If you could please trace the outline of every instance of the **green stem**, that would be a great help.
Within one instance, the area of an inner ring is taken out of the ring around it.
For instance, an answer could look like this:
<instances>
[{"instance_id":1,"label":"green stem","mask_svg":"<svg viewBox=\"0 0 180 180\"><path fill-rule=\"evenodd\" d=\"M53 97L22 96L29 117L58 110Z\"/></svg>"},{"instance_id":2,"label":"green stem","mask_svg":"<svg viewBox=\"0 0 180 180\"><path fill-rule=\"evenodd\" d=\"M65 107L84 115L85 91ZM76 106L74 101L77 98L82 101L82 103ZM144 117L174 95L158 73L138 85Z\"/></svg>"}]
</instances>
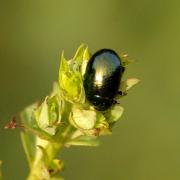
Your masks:
<instances>
[{"instance_id":1,"label":"green stem","mask_svg":"<svg viewBox=\"0 0 180 180\"><path fill-rule=\"evenodd\" d=\"M65 129L63 133L61 133L61 137L58 143L54 143L44 140L41 139L37 137L37 141L36 144L37 146L35 158L31 167L30 172L30 173L27 179L30 180L46 180L52 179L48 176L49 172L47 172L48 171L42 168L45 168L44 163L45 161L49 163L52 162L57 155L60 151L69 135L72 130L72 126L70 125L68 125ZM44 156L44 151L42 150L45 150L46 156ZM47 173L47 175L45 174Z\"/></svg>"}]
</instances>

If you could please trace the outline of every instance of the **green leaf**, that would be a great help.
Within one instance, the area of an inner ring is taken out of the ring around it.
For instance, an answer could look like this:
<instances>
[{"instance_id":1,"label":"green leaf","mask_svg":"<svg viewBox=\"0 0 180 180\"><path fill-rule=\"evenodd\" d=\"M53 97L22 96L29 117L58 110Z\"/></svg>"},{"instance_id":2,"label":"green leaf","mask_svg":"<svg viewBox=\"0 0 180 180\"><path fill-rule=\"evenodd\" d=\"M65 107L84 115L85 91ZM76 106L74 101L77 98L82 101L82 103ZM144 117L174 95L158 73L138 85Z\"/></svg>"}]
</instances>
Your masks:
<instances>
[{"instance_id":1,"label":"green leaf","mask_svg":"<svg viewBox=\"0 0 180 180\"><path fill-rule=\"evenodd\" d=\"M72 103L83 103L85 100L85 95L83 85L82 77L79 70L72 68L71 67L71 63L70 61L68 65L68 63L66 59L65 59L63 54L62 54L60 67L59 74L59 81L60 89L64 98L68 101Z\"/></svg>"},{"instance_id":2,"label":"green leaf","mask_svg":"<svg viewBox=\"0 0 180 180\"><path fill-rule=\"evenodd\" d=\"M70 101L74 102L78 102L80 98L80 96L82 93L82 89L81 85L82 83L81 79L80 74L79 72L74 72L76 73L68 73L70 74L66 73L62 74L61 85L61 86L63 89L63 93L65 98Z\"/></svg>"},{"instance_id":3,"label":"green leaf","mask_svg":"<svg viewBox=\"0 0 180 180\"><path fill-rule=\"evenodd\" d=\"M55 133L55 127L50 126L49 118L48 105L48 97L46 97L44 101L41 105L35 112L35 116L38 126L44 131L51 135L54 135Z\"/></svg>"},{"instance_id":4,"label":"green leaf","mask_svg":"<svg viewBox=\"0 0 180 180\"><path fill-rule=\"evenodd\" d=\"M61 120L61 113L58 111L62 109L59 109L59 105L58 101L59 102L56 96L53 96L53 97L49 99L48 103L48 107L49 121L49 125L50 127L54 125L59 124Z\"/></svg>"},{"instance_id":5,"label":"green leaf","mask_svg":"<svg viewBox=\"0 0 180 180\"><path fill-rule=\"evenodd\" d=\"M122 53L120 53L120 55L122 62L123 67L126 67L130 64L134 62L134 60L130 58L129 58L128 54Z\"/></svg>"},{"instance_id":6,"label":"green leaf","mask_svg":"<svg viewBox=\"0 0 180 180\"><path fill-rule=\"evenodd\" d=\"M25 134L25 132L21 132L21 138L23 146L28 162L30 167L32 167L33 162L34 160L36 148L36 139L34 135L26 132Z\"/></svg>"},{"instance_id":7,"label":"green leaf","mask_svg":"<svg viewBox=\"0 0 180 180\"><path fill-rule=\"evenodd\" d=\"M56 131L57 128L61 121L61 116L63 112L64 108L64 103L60 97L59 99L59 96L55 95L57 96L47 97L46 97L43 103L38 108L35 112L35 116L38 126L44 131L51 135L55 135Z\"/></svg>"},{"instance_id":8,"label":"green leaf","mask_svg":"<svg viewBox=\"0 0 180 180\"><path fill-rule=\"evenodd\" d=\"M73 125L77 128L79 128L83 130L88 130L93 128L95 124L97 116L96 118L96 112L93 110L85 110L83 109L79 106L73 106L71 120L72 125Z\"/></svg>"},{"instance_id":9,"label":"green leaf","mask_svg":"<svg viewBox=\"0 0 180 180\"><path fill-rule=\"evenodd\" d=\"M35 103L25 108L23 112L21 112L20 117L21 115L21 119L23 123L23 125L25 129L30 131L36 135L37 135L43 139L50 140L48 141L53 141L53 139L51 135L50 135L46 132L39 128L34 114L38 106L38 103Z\"/></svg>"},{"instance_id":10,"label":"green leaf","mask_svg":"<svg viewBox=\"0 0 180 180\"><path fill-rule=\"evenodd\" d=\"M38 103L36 103L38 102L34 103L31 105L30 105L23 110L20 115L21 115L21 119L23 122L25 126L33 127L37 125L36 121L34 120L33 115L35 111L38 107Z\"/></svg>"},{"instance_id":11,"label":"green leaf","mask_svg":"<svg viewBox=\"0 0 180 180\"><path fill-rule=\"evenodd\" d=\"M73 60L80 62L78 63L81 64L84 59L83 60L85 51L87 49L87 45L85 44L81 44L77 50L73 58Z\"/></svg>"},{"instance_id":12,"label":"green leaf","mask_svg":"<svg viewBox=\"0 0 180 180\"><path fill-rule=\"evenodd\" d=\"M69 62L65 59L64 55L64 51L63 51L61 56L60 65L60 70L59 68L60 74L62 72L66 72L70 71L68 63Z\"/></svg>"},{"instance_id":13,"label":"green leaf","mask_svg":"<svg viewBox=\"0 0 180 180\"><path fill-rule=\"evenodd\" d=\"M58 82L54 82L53 85L52 91L50 95L50 97L57 96L59 96L59 98L62 98L62 95L60 91L60 87Z\"/></svg>"},{"instance_id":14,"label":"green leaf","mask_svg":"<svg viewBox=\"0 0 180 180\"><path fill-rule=\"evenodd\" d=\"M66 144L66 145L70 145L83 146L98 146L99 144L98 139L97 141L96 137L88 136L80 136L72 140L69 140Z\"/></svg>"},{"instance_id":15,"label":"green leaf","mask_svg":"<svg viewBox=\"0 0 180 180\"><path fill-rule=\"evenodd\" d=\"M96 113L97 117L97 122L96 120L95 128L109 128L109 126L108 122L107 122L105 117L101 112L97 111Z\"/></svg>"},{"instance_id":16,"label":"green leaf","mask_svg":"<svg viewBox=\"0 0 180 180\"><path fill-rule=\"evenodd\" d=\"M124 108L118 104L117 104L113 106L106 112L105 116L108 123L110 124L114 122L115 122L120 119L124 111Z\"/></svg>"},{"instance_id":17,"label":"green leaf","mask_svg":"<svg viewBox=\"0 0 180 180\"><path fill-rule=\"evenodd\" d=\"M81 66L81 73L82 77L83 77L86 71L86 68L91 55L90 54L88 47L86 47L86 48L83 55L83 60Z\"/></svg>"},{"instance_id":18,"label":"green leaf","mask_svg":"<svg viewBox=\"0 0 180 180\"><path fill-rule=\"evenodd\" d=\"M122 92L122 97L123 95L127 95L127 94L129 90L140 82L140 80L136 78L130 78L125 81L121 81L120 85L121 83L119 90L120 91ZM119 97L118 95L117 100Z\"/></svg>"},{"instance_id":19,"label":"green leaf","mask_svg":"<svg viewBox=\"0 0 180 180\"><path fill-rule=\"evenodd\" d=\"M126 85L126 91L127 91L136 85L140 82L140 80L136 78L129 78L128 80L127 78Z\"/></svg>"}]
</instances>

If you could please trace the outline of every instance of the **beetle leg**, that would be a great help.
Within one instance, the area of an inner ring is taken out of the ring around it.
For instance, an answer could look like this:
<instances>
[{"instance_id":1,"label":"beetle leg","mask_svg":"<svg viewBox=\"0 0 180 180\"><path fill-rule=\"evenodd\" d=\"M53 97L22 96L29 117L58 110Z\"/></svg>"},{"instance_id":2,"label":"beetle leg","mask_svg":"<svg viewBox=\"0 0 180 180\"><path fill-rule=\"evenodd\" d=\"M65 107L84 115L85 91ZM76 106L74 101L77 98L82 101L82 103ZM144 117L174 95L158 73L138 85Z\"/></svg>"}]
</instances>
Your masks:
<instances>
[{"instance_id":1,"label":"beetle leg","mask_svg":"<svg viewBox=\"0 0 180 180\"><path fill-rule=\"evenodd\" d=\"M122 65L122 73L124 73L125 69L124 65L123 67Z\"/></svg>"},{"instance_id":2,"label":"beetle leg","mask_svg":"<svg viewBox=\"0 0 180 180\"><path fill-rule=\"evenodd\" d=\"M111 104L116 105L114 104L119 104L121 103L116 100L113 100L113 103Z\"/></svg>"},{"instance_id":3,"label":"beetle leg","mask_svg":"<svg viewBox=\"0 0 180 180\"><path fill-rule=\"evenodd\" d=\"M122 96L123 92L122 94L122 91L118 91L118 95Z\"/></svg>"},{"instance_id":4,"label":"beetle leg","mask_svg":"<svg viewBox=\"0 0 180 180\"><path fill-rule=\"evenodd\" d=\"M121 96L126 96L127 94L127 92L118 91L118 94Z\"/></svg>"}]
</instances>

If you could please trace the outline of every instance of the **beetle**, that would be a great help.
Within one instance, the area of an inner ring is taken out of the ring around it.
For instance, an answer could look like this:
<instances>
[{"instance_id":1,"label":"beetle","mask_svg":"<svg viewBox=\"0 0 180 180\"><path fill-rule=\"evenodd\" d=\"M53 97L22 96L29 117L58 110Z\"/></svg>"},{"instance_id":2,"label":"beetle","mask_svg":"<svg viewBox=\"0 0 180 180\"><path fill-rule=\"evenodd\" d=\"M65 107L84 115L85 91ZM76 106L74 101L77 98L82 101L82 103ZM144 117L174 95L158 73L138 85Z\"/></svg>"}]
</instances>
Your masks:
<instances>
[{"instance_id":1,"label":"beetle","mask_svg":"<svg viewBox=\"0 0 180 180\"><path fill-rule=\"evenodd\" d=\"M96 110L103 111L108 109L113 104L117 101L113 100L118 93L118 91L120 84L122 75L124 71L124 67L122 65L122 61L121 59L115 51L110 49L101 49L92 55L92 56L88 62L84 76L84 80L83 85L84 83L85 94L88 101L93 105Z\"/></svg>"}]
</instances>

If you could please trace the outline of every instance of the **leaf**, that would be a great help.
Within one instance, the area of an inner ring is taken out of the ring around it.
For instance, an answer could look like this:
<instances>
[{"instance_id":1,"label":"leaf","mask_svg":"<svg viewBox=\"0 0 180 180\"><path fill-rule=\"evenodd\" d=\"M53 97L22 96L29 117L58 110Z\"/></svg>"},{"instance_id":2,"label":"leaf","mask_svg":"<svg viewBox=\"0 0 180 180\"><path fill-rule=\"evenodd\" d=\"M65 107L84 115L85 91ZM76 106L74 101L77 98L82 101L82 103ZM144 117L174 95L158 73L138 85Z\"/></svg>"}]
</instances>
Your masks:
<instances>
[{"instance_id":1,"label":"leaf","mask_svg":"<svg viewBox=\"0 0 180 180\"><path fill-rule=\"evenodd\" d=\"M126 67L130 64L134 62L134 60L130 58L129 58L128 54L122 53L120 53L120 59L121 57L123 67Z\"/></svg>"},{"instance_id":2,"label":"leaf","mask_svg":"<svg viewBox=\"0 0 180 180\"><path fill-rule=\"evenodd\" d=\"M87 47L84 52L83 56L83 60L81 66L81 75L84 76L84 73L85 75L87 65L90 58L90 53L88 47Z\"/></svg>"},{"instance_id":3,"label":"leaf","mask_svg":"<svg viewBox=\"0 0 180 180\"><path fill-rule=\"evenodd\" d=\"M89 49L87 45L84 51L83 57L83 61L86 60L88 61L89 60L91 55Z\"/></svg>"},{"instance_id":4,"label":"leaf","mask_svg":"<svg viewBox=\"0 0 180 180\"><path fill-rule=\"evenodd\" d=\"M36 141L35 136L29 133L21 132L21 138L23 146L28 162L30 167L32 167L33 162L34 160L36 148Z\"/></svg>"},{"instance_id":5,"label":"leaf","mask_svg":"<svg viewBox=\"0 0 180 180\"><path fill-rule=\"evenodd\" d=\"M118 101L119 98L124 96L125 94L126 96L129 90L140 82L140 80L136 78L130 78L125 81L121 81L119 91L122 92L122 95L116 97L117 101Z\"/></svg>"},{"instance_id":6,"label":"leaf","mask_svg":"<svg viewBox=\"0 0 180 180\"><path fill-rule=\"evenodd\" d=\"M38 103L36 103L38 102L34 103L31 105L30 105L23 110L20 115L21 115L21 119L23 122L25 126L27 126L31 127L36 126L36 121L34 121L33 116L33 115L35 111L38 107Z\"/></svg>"},{"instance_id":7,"label":"leaf","mask_svg":"<svg viewBox=\"0 0 180 180\"><path fill-rule=\"evenodd\" d=\"M74 106L72 110L72 114L71 119L72 125L73 125L78 128L85 130L88 130L93 128L95 124L97 116L96 118L96 112L93 110L85 110L78 106Z\"/></svg>"},{"instance_id":8,"label":"leaf","mask_svg":"<svg viewBox=\"0 0 180 180\"><path fill-rule=\"evenodd\" d=\"M124 108L118 104L117 104L113 106L106 112L105 116L108 123L110 124L114 122L115 122L120 119L124 111Z\"/></svg>"},{"instance_id":9,"label":"leaf","mask_svg":"<svg viewBox=\"0 0 180 180\"><path fill-rule=\"evenodd\" d=\"M39 127L40 128L44 131L51 135L55 135L56 131L57 128L61 121L61 117L64 109L64 103L60 97L59 99L59 96L55 95L57 96L47 97L46 97L42 104L38 108L35 112L35 118Z\"/></svg>"},{"instance_id":10,"label":"leaf","mask_svg":"<svg viewBox=\"0 0 180 180\"><path fill-rule=\"evenodd\" d=\"M81 64L84 59L83 60L84 56L85 50L87 50L87 45L85 44L81 44L77 50L74 57L73 56L73 60L80 62L78 63Z\"/></svg>"},{"instance_id":11,"label":"leaf","mask_svg":"<svg viewBox=\"0 0 180 180\"><path fill-rule=\"evenodd\" d=\"M52 91L50 95L50 97L57 96L59 96L61 99L61 94L59 84L58 82L54 82L53 85Z\"/></svg>"},{"instance_id":12,"label":"leaf","mask_svg":"<svg viewBox=\"0 0 180 180\"><path fill-rule=\"evenodd\" d=\"M35 112L35 118L40 129L41 128L44 132L45 130L48 134L53 135L55 134L55 128L48 125L50 124L49 121L48 106L48 102L47 104L48 98L47 96L44 101L41 105Z\"/></svg>"},{"instance_id":13,"label":"leaf","mask_svg":"<svg viewBox=\"0 0 180 180\"><path fill-rule=\"evenodd\" d=\"M72 60L71 62L73 67L74 65L75 67L78 66L78 68L72 68L75 69L79 69L79 72L80 70L82 76L84 75L86 68L88 62L90 58L90 53L87 45L85 44L81 44L77 51L76 51L75 55Z\"/></svg>"},{"instance_id":14,"label":"leaf","mask_svg":"<svg viewBox=\"0 0 180 180\"><path fill-rule=\"evenodd\" d=\"M61 115L63 111L63 107L62 104L64 103L60 103L63 101L56 96L54 96L48 99L48 109L49 121L49 125L50 127L54 125L58 125L60 123L61 119Z\"/></svg>"},{"instance_id":15,"label":"leaf","mask_svg":"<svg viewBox=\"0 0 180 180\"><path fill-rule=\"evenodd\" d=\"M35 103L25 108L24 111L21 112L20 117L21 115L21 120L25 129L28 130L37 135L43 139L50 140L48 141L53 141L53 139L51 135L50 135L46 132L39 128L35 118L34 113L38 106L38 103Z\"/></svg>"},{"instance_id":16,"label":"leaf","mask_svg":"<svg viewBox=\"0 0 180 180\"><path fill-rule=\"evenodd\" d=\"M139 79L135 78L129 78L128 80L127 78L126 85L126 91L127 91L131 88L138 84L140 81Z\"/></svg>"},{"instance_id":17,"label":"leaf","mask_svg":"<svg viewBox=\"0 0 180 180\"><path fill-rule=\"evenodd\" d=\"M62 72L68 72L70 70L69 67L68 62L65 58L64 56L64 52L63 50L61 57L60 63L59 74Z\"/></svg>"},{"instance_id":18,"label":"leaf","mask_svg":"<svg viewBox=\"0 0 180 180\"><path fill-rule=\"evenodd\" d=\"M99 144L98 139L97 141L96 137L88 136L80 136L72 140L69 140L66 144L66 145L70 145L83 146L98 146Z\"/></svg>"},{"instance_id":19,"label":"leaf","mask_svg":"<svg viewBox=\"0 0 180 180\"><path fill-rule=\"evenodd\" d=\"M72 103L83 103L85 100L85 95L83 85L82 77L78 68L74 68L75 65L73 63L68 64L66 59L64 58L64 54L62 54L61 59L61 61L59 73L59 81L60 89L62 93L62 96L68 101ZM71 65L73 64L73 66Z\"/></svg>"},{"instance_id":20,"label":"leaf","mask_svg":"<svg viewBox=\"0 0 180 180\"><path fill-rule=\"evenodd\" d=\"M80 75L78 72L74 72L76 73L66 73L62 74L61 82L61 86L64 92L64 95L66 99L70 100L75 101L75 102L79 100L80 97L79 96L81 93L81 86L80 84L82 83Z\"/></svg>"},{"instance_id":21,"label":"leaf","mask_svg":"<svg viewBox=\"0 0 180 180\"><path fill-rule=\"evenodd\" d=\"M107 123L106 119L102 113L97 111L96 114L97 114L97 118L95 126L95 128L108 128L109 126L108 121Z\"/></svg>"}]
</instances>

